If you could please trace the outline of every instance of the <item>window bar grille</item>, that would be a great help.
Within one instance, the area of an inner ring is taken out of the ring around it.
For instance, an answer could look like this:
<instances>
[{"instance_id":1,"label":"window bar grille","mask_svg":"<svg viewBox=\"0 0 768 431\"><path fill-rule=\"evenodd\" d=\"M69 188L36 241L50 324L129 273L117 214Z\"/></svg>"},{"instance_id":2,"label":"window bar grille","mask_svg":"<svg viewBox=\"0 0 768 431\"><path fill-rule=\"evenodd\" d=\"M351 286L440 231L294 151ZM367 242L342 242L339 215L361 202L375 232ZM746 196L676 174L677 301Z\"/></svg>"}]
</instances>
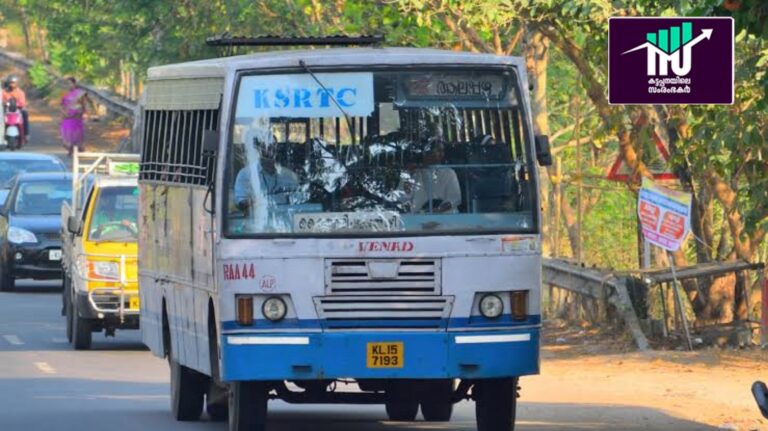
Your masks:
<instances>
[{"instance_id":1,"label":"window bar grille","mask_svg":"<svg viewBox=\"0 0 768 431\"><path fill-rule=\"evenodd\" d=\"M145 120L144 129L145 127L144 139L142 149L142 158L144 159L143 174L143 179L150 180L152 176L150 176L152 160L152 145L153 141L152 137L156 128L154 124L154 111L145 111Z\"/></svg>"},{"instance_id":2,"label":"window bar grille","mask_svg":"<svg viewBox=\"0 0 768 431\"><path fill-rule=\"evenodd\" d=\"M149 131L151 130L149 122L150 115L150 111L144 111L143 116L144 120L142 126L142 136L140 174L140 179L146 179L146 171L149 154L148 147Z\"/></svg>"},{"instance_id":3,"label":"window bar grille","mask_svg":"<svg viewBox=\"0 0 768 431\"><path fill-rule=\"evenodd\" d=\"M341 128L340 121L339 117L335 117L335 128L336 140L336 144L340 151L341 140L340 131L341 133Z\"/></svg>"},{"instance_id":4,"label":"window bar grille","mask_svg":"<svg viewBox=\"0 0 768 431\"><path fill-rule=\"evenodd\" d=\"M186 163L190 166L194 166L194 156L193 152L195 147L199 146L201 141L201 136L202 134L200 130L201 129L199 119L201 110L197 110L190 113L191 118L190 123L190 141L191 145L188 149L186 157ZM196 182L190 178L190 183L193 184ZM194 172L190 167L190 175Z\"/></svg>"},{"instance_id":5,"label":"window bar grille","mask_svg":"<svg viewBox=\"0 0 768 431\"><path fill-rule=\"evenodd\" d=\"M520 121L519 110L515 109L511 109L510 112L512 124L513 129L516 153L516 158L521 159L525 157L525 153L523 149L519 119Z\"/></svg>"},{"instance_id":6,"label":"window bar grille","mask_svg":"<svg viewBox=\"0 0 768 431\"><path fill-rule=\"evenodd\" d=\"M150 146L151 154L150 152L149 179L152 180L157 180L157 170L160 146L160 138L162 130L161 111L153 111L153 127L154 125L153 135L150 142Z\"/></svg>"},{"instance_id":7,"label":"window bar grille","mask_svg":"<svg viewBox=\"0 0 768 431\"><path fill-rule=\"evenodd\" d=\"M510 148L512 155L513 159L517 158L514 139L514 134L513 134L509 110L504 110L500 112L500 113L504 130L507 138L507 144Z\"/></svg>"},{"instance_id":8,"label":"window bar grille","mask_svg":"<svg viewBox=\"0 0 768 431\"><path fill-rule=\"evenodd\" d=\"M501 144L503 142L509 142L504 139L502 124L501 121L501 115L498 109L491 111L492 116L491 121L494 127L493 126L495 140L497 141L497 144Z\"/></svg>"},{"instance_id":9,"label":"window bar grille","mask_svg":"<svg viewBox=\"0 0 768 431\"><path fill-rule=\"evenodd\" d=\"M195 137L196 131L194 127L194 118L196 111L188 111L187 114L186 126L187 126L186 140L186 144L184 154L184 162L187 167L186 172L188 175L194 173L192 168L193 164L191 163L190 156L193 147L197 145ZM189 183L193 183L190 179Z\"/></svg>"},{"instance_id":10,"label":"window bar grille","mask_svg":"<svg viewBox=\"0 0 768 431\"><path fill-rule=\"evenodd\" d=\"M200 120L200 124L198 128L199 134L198 139L202 140L205 130L209 130L209 126L210 121L209 114L210 110L199 110ZM192 148L193 160L192 165L196 167L196 174L200 174L202 173L199 168L205 165L202 157L202 150L200 145L195 144ZM191 182L196 185L201 185L205 182L197 177Z\"/></svg>"},{"instance_id":11,"label":"window bar grille","mask_svg":"<svg viewBox=\"0 0 768 431\"><path fill-rule=\"evenodd\" d=\"M490 135L492 135L493 128L492 127L490 117L490 111L486 109L480 111L483 122L483 136Z\"/></svg>"},{"instance_id":12,"label":"window bar grille","mask_svg":"<svg viewBox=\"0 0 768 431\"><path fill-rule=\"evenodd\" d=\"M183 183L189 183L189 166L186 162L186 157L184 156L188 153L189 145L189 136L188 119L190 111L180 111L180 130L181 128L179 151L176 158L180 166L178 170L179 174L179 181Z\"/></svg>"},{"instance_id":13,"label":"window bar grille","mask_svg":"<svg viewBox=\"0 0 768 431\"><path fill-rule=\"evenodd\" d=\"M161 149L159 162L160 162L159 170L161 173L161 181L168 181L167 171L167 167L171 133L171 126L172 116L170 111L163 111L164 121L163 119L164 129L164 133L161 142Z\"/></svg>"},{"instance_id":14,"label":"window bar grille","mask_svg":"<svg viewBox=\"0 0 768 431\"><path fill-rule=\"evenodd\" d=\"M170 156L172 165L169 169L171 175L170 180L173 182L180 182L179 172L180 168L179 157L181 153L180 143L181 145L181 122L183 115L183 111L175 111L173 114L173 136L171 142L171 152Z\"/></svg>"},{"instance_id":15,"label":"window bar grille","mask_svg":"<svg viewBox=\"0 0 768 431\"><path fill-rule=\"evenodd\" d=\"M206 173L204 180L204 185L212 184L214 179L216 175L216 160L212 158L208 159ZM214 125L213 130L222 130L219 126L219 110L217 109L213 111L214 122L213 120ZM201 142L199 147L202 154L203 147ZM219 101L219 106L221 106L221 101Z\"/></svg>"},{"instance_id":16,"label":"window bar grille","mask_svg":"<svg viewBox=\"0 0 768 431\"><path fill-rule=\"evenodd\" d=\"M462 109L458 111L459 122L457 125L458 136L458 140L463 142L467 140L467 134L466 129L467 123L466 114L466 110Z\"/></svg>"}]
</instances>

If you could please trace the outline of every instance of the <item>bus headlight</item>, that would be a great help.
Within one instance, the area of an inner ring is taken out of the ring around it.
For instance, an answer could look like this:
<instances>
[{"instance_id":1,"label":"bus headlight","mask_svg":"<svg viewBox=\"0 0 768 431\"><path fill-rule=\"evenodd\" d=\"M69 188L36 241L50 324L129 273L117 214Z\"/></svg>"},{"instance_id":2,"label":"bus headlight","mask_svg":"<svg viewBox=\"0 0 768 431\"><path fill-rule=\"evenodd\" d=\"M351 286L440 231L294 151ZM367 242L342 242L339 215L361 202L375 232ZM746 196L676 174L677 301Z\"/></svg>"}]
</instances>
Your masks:
<instances>
[{"instance_id":1,"label":"bus headlight","mask_svg":"<svg viewBox=\"0 0 768 431\"><path fill-rule=\"evenodd\" d=\"M480 299L479 306L479 310L481 314L485 317L489 319L493 319L498 317L502 314L503 310L503 303L500 297L494 294L487 294Z\"/></svg>"},{"instance_id":2,"label":"bus headlight","mask_svg":"<svg viewBox=\"0 0 768 431\"><path fill-rule=\"evenodd\" d=\"M522 321L528 318L528 290L521 290L519 291L513 291L511 294L511 300L512 316L514 320L518 321Z\"/></svg>"},{"instance_id":3,"label":"bus headlight","mask_svg":"<svg viewBox=\"0 0 768 431\"><path fill-rule=\"evenodd\" d=\"M263 302L262 309L262 313L266 319L274 322L282 320L285 316L287 312L287 307L285 302L279 297L270 297Z\"/></svg>"}]
</instances>

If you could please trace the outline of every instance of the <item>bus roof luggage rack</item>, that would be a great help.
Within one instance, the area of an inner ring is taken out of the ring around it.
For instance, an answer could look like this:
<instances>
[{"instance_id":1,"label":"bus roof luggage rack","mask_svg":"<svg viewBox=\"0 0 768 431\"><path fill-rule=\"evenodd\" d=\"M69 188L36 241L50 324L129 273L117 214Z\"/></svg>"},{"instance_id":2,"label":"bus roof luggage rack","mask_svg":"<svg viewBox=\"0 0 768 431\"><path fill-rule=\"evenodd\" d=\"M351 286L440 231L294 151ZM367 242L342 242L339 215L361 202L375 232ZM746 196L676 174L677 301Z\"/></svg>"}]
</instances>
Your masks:
<instances>
[{"instance_id":1,"label":"bus roof luggage rack","mask_svg":"<svg viewBox=\"0 0 768 431\"><path fill-rule=\"evenodd\" d=\"M252 36L234 36L227 34L223 34L218 36L208 37L205 43L210 46L223 47L264 46L315 46L322 45L345 46L355 45L366 46L377 45L384 42L384 35L360 35L356 36L346 35L316 36L303 37L297 36L280 36L274 35Z\"/></svg>"}]
</instances>

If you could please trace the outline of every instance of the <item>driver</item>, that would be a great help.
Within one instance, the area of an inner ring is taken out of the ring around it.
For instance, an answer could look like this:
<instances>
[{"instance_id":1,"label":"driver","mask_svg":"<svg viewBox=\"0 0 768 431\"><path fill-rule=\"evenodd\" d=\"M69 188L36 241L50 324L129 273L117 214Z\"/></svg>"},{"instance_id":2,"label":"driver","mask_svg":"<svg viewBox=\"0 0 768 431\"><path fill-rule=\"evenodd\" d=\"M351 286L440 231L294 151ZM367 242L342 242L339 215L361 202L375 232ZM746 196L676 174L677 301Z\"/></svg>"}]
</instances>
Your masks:
<instances>
[{"instance_id":1,"label":"driver","mask_svg":"<svg viewBox=\"0 0 768 431\"><path fill-rule=\"evenodd\" d=\"M398 189L402 191L401 199L410 209L412 213L429 211L431 200L432 212L441 213L450 213L458 211L458 207L461 202L461 192L458 178L454 170L450 168L436 168L432 166L442 164L445 154L444 144L441 139L433 139L424 157L424 167L408 171L408 178L401 179Z\"/></svg>"},{"instance_id":2,"label":"driver","mask_svg":"<svg viewBox=\"0 0 768 431\"><path fill-rule=\"evenodd\" d=\"M271 145L258 145L258 160L250 160L237 174L234 186L234 192L235 202L238 208L245 212L250 208L256 194L253 189L255 185L252 179L252 173L258 173L259 180L258 184L263 194L269 196L272 203L279 204L290 204L289 196L299 188L299 178L296 173L278 163L275 159L275 144Z\"/></svg>"},{"instance_id":3,"label":"driver","mask_svg":"<svg viewBox=\"0 0 768 431\"><path fill-rule=\"evenodd\" d=\"M138 235L138 230L136 217L128 216L126 219L126 213L117 209L117 195L105 191L100 195L98 207L93 216L91 223L92 228L91 233L95 238L101 238L113 231L117 230L128 231L134 236Z\"/></svg>"}]
</instances>

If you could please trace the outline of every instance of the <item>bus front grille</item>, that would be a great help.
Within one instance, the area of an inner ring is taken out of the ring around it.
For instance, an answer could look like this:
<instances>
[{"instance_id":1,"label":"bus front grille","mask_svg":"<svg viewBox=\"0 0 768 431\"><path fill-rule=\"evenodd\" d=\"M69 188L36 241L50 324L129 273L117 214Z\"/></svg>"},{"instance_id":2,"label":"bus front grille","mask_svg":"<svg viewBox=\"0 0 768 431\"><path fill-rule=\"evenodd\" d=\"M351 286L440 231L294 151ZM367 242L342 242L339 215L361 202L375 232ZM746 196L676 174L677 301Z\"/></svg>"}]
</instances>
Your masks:
<instances>
[{"instance_id":1,"label":"bus front grille","mask_svg":"<svg viewBox=\"0 0 768 431\"><path fill-rule=\"evenodd\" d=\"M316 309L323 326L330 329L357 328L439 328L445 326L453 305L453 296L324 296L314 298Z\"/></svg>"},{"instance_id":2,"label":"bus front grille","mask_svg":"<svg viewBox=\"0 0 768 431\"><path fill-rule=\"evenodd\" d=\"M434 259L336 259L326 261L326 293L330 295L439 295L441 291L440 287L441 273L441 261Z\"/></svg>"}]
</instances>

